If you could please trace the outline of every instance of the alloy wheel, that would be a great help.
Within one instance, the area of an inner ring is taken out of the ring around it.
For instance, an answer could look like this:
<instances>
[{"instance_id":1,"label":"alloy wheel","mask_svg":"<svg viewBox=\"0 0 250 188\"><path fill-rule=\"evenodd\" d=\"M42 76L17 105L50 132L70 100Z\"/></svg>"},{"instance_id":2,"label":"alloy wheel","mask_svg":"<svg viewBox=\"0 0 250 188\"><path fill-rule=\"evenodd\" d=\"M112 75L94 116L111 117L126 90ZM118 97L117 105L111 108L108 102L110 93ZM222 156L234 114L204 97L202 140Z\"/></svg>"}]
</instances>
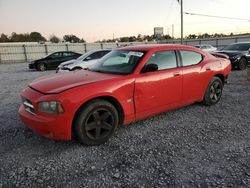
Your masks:
<instances>
[{"instance_id":1,"label":"alloy wheel","mask_svg":"<svg viewBox=\"0 0 250 188\"><path fill-rule=\"evenodd\" d=\"M211 85L210 90L210 98L213 102L217 102L220 98L222 93L222 85L217 81L216 81Z\"/></svg>"},{"instance_id":2,"label":"alloy wheel","mask_svg":"<svg viewBox=\"0 0 250 188\"><path fill-rule=\"evenodd\" d=\"M41 63L43 64L39 64L39 67L40 71L45 71L46 69L46 68L45 64Z\"/></svg>"},{"instance_id":3,"label":"alloy wheel","mask_svg":"<svg viewBox=\"0 0 250 188\"><path fill-rule=\"evenodd\" d=\"M108 136L111 132L115 122L112 114L108 109L104 108L100 108L95 110L91 113L90 113L85 122L85 126L84 127L87 135L90 139L95 140L102 139Z\"/></svg>"}]
</instances>

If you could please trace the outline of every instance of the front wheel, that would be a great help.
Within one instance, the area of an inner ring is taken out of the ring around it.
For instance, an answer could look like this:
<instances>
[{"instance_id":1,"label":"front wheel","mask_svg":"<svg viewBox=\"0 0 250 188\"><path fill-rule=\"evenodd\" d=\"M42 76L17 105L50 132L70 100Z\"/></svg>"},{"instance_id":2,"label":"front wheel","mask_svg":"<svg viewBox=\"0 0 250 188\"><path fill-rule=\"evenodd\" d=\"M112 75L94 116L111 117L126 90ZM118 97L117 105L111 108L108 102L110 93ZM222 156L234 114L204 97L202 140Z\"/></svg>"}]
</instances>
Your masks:
<instances>
[{"instance_id":1,"label":"front wheel","mask_svg":"<svg viewBox=\"0 0 250 188\"><path fill-rule=\"evenodd\" d=\"M37 70L40 71L46 71L46 65L43 63L39 63L37 66Z\"/></svg>"},{"instance_id":2,"label":"front wheel","mask_svg":"<svg viewBox=\"0 0 250 188\"><path fill-rule=\"evenodd\" d=\"M204 104L210 106L215 104L218 103L222 95L223 85L223 84L220 78L216 77L215 77L211 79L207 88L206 91L203 101Z\"/></svg>"},{"instance_id":3,"label":"front wheel","mask_svg":"<svg viewBox=\"0 0 250 188\"><path fill-rule=\"evenodd\" d=\"M247 60L245 58L241 58L239 61L239 67L238 65L239 70L245 70L247 66Z\"/></svg>"},{"instance_id":4,"label":"front wheel","mask_svg":"<svg viewBox=\"0 0 250 188\"><path fill-rule=\"evenodd\" d=\"M116 109L112 104L105 100L98 99L90 102L83 106L76 115L75 120L73 126L74 132L80 142L87 145L97 145L102 144L109 140L109 139L114 133L118 125L119 119L118 113Z\"/></svg>"}]
</instances>

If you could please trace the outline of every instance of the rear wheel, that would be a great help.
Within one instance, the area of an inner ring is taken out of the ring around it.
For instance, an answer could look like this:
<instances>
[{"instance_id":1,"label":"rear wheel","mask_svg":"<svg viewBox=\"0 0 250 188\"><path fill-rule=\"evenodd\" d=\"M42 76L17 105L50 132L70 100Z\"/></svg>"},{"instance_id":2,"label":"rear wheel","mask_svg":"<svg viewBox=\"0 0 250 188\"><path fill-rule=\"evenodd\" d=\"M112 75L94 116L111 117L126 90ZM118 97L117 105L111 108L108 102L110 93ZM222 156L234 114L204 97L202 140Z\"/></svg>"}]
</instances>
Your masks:
<instances>
[{"instance_id":1,"label":"rear wheel","mask_svg":"<svg viewBox=\"0 0 250 188\"><path fill-rule=\"evenodd\" d=\"M116 109L112 104L105 100L98 99L90 102L85 105L76 115L76 117L73 126L74 132L80 142L87 145L98 145L106 142L112 136L116 129L118 125L119 119L118 113Z\"/></svg>"},{"instance_id":2,"label":"rear wheel","mask_svg":"<svg viewBox=\"0 0 250 188\"><path fill-rule=\"evenodd\" d=\"M207 88L204 98L203 103L206 105L210 106L215 104L218 103L221 97L223 88L223 84L220 78L216 77L215 77L211 79Z\"/></svg>"},{"instance_id":3,"label":"rear wheel","mask_svg":"<svg viewBox=\"0 0 250 188\"><path fill-rule=\"evenodd\" d=\"M238 65L239 70L245 70L247 66L247 60L245 58L241 58L239 61L239 67Z\"/></svg>"},{"instance_id":4,"label":"rear wheel","mask_svg":"<svg viewBox=\"0 0 250 188\"><path fill-rule=\"evenodd\" d=\"M43 63L39 63L37 66L37 70L40 71L46 71L47 68L45 64Z\"/></svg>"}]
</instances>

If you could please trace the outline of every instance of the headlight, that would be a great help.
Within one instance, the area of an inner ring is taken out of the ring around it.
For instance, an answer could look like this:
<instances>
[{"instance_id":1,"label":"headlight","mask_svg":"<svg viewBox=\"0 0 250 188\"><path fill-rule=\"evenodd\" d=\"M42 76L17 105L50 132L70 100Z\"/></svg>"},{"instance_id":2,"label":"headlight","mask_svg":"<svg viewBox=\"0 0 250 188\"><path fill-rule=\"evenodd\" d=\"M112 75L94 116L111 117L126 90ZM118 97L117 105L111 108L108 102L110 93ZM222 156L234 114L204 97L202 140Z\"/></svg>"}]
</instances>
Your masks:
<instances>
[{"instance_id":1,"label":"headlight","mask_svg":"<svg viewBox=\"0 0 250 188\"><path fill-rule=\"evenodd\" d=\"M60 114L64 112L64 110L62 104L58 101L45 101L43 102L39 102L38 106L38 110L41 112L53 114Z\"/></svg>"},{"instance_id":2,"label":"headlight","mask_svg":"<svg viewBox=\"0 0 250 188\"><path fill-rule=\"evenodd\" d=\"M237 55L231 58L235 60L237 59L240 59L241 56Z\"/></svg>"}]
</instances>

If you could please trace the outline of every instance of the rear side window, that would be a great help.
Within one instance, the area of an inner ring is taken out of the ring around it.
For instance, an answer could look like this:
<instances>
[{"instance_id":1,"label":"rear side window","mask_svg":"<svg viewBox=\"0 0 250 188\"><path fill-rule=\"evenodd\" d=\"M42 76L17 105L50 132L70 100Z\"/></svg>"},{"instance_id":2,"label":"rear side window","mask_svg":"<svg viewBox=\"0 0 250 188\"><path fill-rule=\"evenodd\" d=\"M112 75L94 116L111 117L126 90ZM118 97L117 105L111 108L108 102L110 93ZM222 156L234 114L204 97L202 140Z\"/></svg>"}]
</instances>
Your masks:
<instances>
[{"instance_id":1,"label":"rear side window","mask_svg":"<svg viewBox=\"0 0 250 188\"><path fill-rule=\"evenodd\" d=\"M176 68L177 66L176 56L174 51L159 51L161 52L156 52L153 54L152 55L148 61L147 64L157 64L158 66L158 70L163 70L172 68Z\"/></svg>"},{"instance_id":2,"label":"rear side window","mask_svg":"<svg viewBox=\"0 0 250 188\"><path fill-rule=\"evenodd\" d=\"M70 56L76 55L74 53L70 52L63 52L63 56L67 56L65 57Z\"/></svg>"},{"instance_id":3,"label":"rear side window","mask_svg":"<svg viewBox=\"0 0 250 188\"><path fill-rule=\"evenodd\" d=\"M184 66L188 66L195 65L199 63L203 60L203 56L200 54L196 52L190 51L180 51L181 56L182 60L183 67Z\"/></svg>"},{"instance_id":4,"label":"rear side window","mask_svg":"<svg viewBox=\"0 0 250 188\"><path fill-rule=\"evenodd\" d=\"M62 56L62 53L58 52L54 53L50 56L53 60L54 59L58 58Z\"/></svg>"}]
</instances>

